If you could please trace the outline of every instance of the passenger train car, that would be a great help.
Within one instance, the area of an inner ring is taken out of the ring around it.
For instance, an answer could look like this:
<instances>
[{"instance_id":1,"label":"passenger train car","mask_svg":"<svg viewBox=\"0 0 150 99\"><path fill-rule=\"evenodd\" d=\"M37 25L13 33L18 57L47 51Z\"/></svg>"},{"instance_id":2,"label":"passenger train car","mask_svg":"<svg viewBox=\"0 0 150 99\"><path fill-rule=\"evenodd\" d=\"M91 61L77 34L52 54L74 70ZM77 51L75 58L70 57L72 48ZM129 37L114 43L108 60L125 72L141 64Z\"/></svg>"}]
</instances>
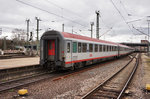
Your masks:
<instances>
[{"instance_id":1,"label":"passenger train car","mask_svg":"<svg viewBox=\"0 0 150 99\"><path fill-rule=\"evenodd\" d=\"M72 69L81 67L86 65L91 64L105 60L110 58L114 58L129 54L133 52L133 49L127 46L120 44L102 40L100 40L84 36L68 33L64 32L52 31L46 31L42 36L40 42L40 64L45 67L47 67L53 69L65 69L69 68Z\"/></svg>"}]
</instances>

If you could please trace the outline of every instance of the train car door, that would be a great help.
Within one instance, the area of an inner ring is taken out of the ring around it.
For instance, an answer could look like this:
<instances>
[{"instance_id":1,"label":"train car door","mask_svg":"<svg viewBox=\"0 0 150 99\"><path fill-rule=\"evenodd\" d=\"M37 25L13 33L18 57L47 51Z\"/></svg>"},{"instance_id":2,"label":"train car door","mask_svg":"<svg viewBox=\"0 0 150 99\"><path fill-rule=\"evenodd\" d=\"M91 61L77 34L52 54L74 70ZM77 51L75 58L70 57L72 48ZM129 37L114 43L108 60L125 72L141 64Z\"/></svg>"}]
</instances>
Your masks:
<instances>
[{"instance_id":1,"label":"train car door","mask_svg":"<svg viewBox=\"0 0 150 99\"><path fill-rule=\"evenodd\" d=\"M70 63L72 66L72 42L71 41L67 41L66 50L67 48L66 55L66 62Z\"/></svg>"},{"instance_id":2,"label":"train car door","mask_svg":"<svg viewBox=\"0 0 150 99\"><path fill-rule=\"evenodd\" d=\"M49 40L48 43L48 59L52 61L56 60L55 59L56 52L55 49L56 51L55 45L56 47L55 42L55 40Z\"/></svg>"}]
</instances>

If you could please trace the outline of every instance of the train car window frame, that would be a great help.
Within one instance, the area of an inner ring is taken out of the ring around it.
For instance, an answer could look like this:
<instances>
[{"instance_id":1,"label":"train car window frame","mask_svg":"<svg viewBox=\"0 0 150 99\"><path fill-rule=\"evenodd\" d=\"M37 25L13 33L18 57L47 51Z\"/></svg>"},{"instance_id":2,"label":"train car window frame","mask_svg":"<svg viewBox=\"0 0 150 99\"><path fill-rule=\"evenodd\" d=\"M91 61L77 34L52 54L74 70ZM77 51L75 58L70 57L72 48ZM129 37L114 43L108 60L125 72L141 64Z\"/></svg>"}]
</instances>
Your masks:
<instances>
[{"instance_id":1,"label":"train car window frame","mask_svg":"<svg viewBox=\"0 0 150 99\"><path fill-rule=\"evenodd\" d=\"M87 52L87 43L82 43L82 52Z\"/></svg>"},{"instance_id":2,"label":"train car window frame","mask_svg":"<svg viewBox=\"0 0 150 99\"><path fill-rule=\"evenodd\" d=\"M114 51L114 46L112 46L112 51Z\"/></svg>"},{"instance_id":3,"label":"train car window frame","mask_svg":"<svg viewBox=\"0 0 150 99\"><path fill-rule=\"evenodd\" d=\"M115 46L113 46L113 51L115 51Z\"/></svg>"},{"instance_id":4,"label":"train car window frame","mask_svg":"<svg viewBox=\"0 0 150 99\"><path fill-rule=\"evenodd\" d=\"M102 52L103 50L103 45L99 45L99 52Z\"/></svg>"},{"instance_id":5,"label":"train car window frame","mask_svg":"<svg viewBox=\"0 0 150 99\"><path fill-rule=\"evenodd\" d=\"M110 51L112 51L112 46L110 46Z\"/></svg>"},{"instance_id":6,"label":"train car window frame","mask_svg":"<svg viewBox=\"0 0 150 99\"><path fill-rule=\"evenodd\" d=\"M118 47L116 45L115 47L115 51L118 51Z\"/></svg>"},{"instance_id":7,"label":"train car window frame","mask_svg":"<svg viewBox=\"0 0 150 99\"><path fill-rule=\"evenodd\" d=\"M93 44L90 43L89 46L89 52L93 52Z\"/></svg>"},{"instance_id":8,"label":"train car window frame","mask_svg":"<svg viewBox=\"0 0 150 99\"><path fill-rule=\"evenodd\" d=\"M106 45L106 52L108 52L108 45Z\"/></svg>"},{"instance_id":9,"label":"train car window frame","mask_svg":"<svg viewBox=\"0 0 150 99\"><path fill-rule=\"evenodd\" d=\"M111 51L111 46L109 44L108 49L108 51Z\"/></svg>"},{"instance_id":10,"label":"train car window frame","mask_svg":"<svg viewBox=\"0 0 150 99\"><path fill-rule=\"evenodd\" d=\"M105 53L106 49L106 45L103 45L103 50Z\"/></svg>"},{"instance_id":11,"label":"train car window frame","mask_svg":"<svg viewBox=\"0 0 150 99\"><path fill-rule=\"evenodd\" d=\"M72 46L73 52L73 53L77 53L77 42L73 42Z\"/></svg>"},{"instance_id":12,"label":"train car window frame","mask_svg":"<svg viewBox=\"0 0 150 99\"><path fill-rule=\"evenodd\" d=\"M81 53L82 47L82 46L81 42L78 42L78 53Z\"/></svg>"},{"instance_id":13,"label":"train car window frame","mask_svg":"<svg viewBox=\"0 0 150 99\"><path fill-rule=\"evenodd\" d=\"M98 52L98 44L95 44L95 50L93 51Z\"/></svg>"}]
</instances>

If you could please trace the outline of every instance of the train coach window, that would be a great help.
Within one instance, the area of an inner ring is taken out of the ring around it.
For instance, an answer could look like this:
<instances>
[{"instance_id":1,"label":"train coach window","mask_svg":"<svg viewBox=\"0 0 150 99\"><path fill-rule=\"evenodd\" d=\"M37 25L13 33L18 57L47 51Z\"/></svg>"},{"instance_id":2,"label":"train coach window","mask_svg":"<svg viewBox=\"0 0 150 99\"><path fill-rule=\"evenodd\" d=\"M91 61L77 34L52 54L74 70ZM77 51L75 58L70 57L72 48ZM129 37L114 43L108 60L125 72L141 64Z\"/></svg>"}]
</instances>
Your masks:
<instances>
[{"instance_id":1,"label":"train coach window","mask_svg":"<svg viewBox=\"0 0 150 99\"><path fill-rule=\"evenodd\" d=\"M111 46L111 51L113 51L113 46Z\"/></svg>"},{"instance_id":2,"label":"train coach window","mask_svg":"<svg viewBox=\"0 0 150 99\"><path fill-rule=\"evenodd\" d=\"M111 46L111 50L112 52L114 47L112 46Z\"/></svg>"},{"instance_id":3,"label":"train coach window","mask_svg":"<svg viewBox=\"0 0 150 99\"><path fill-rule=\"evenodd\" d=\"M89 44L89 52L93 52L93 44Z\"/></svg>"},{"instance_id":4,"label":"train coach window","mask_svg":"<svg viewBox=\"0 0 150 99\"><path fill-rule=\"evenodd\" d=\"M119 50L118 49L118 47L115 47L115 51Z\"/></svg>"},{"instance_id":5,"label":"train coach window","mask_svg":"<svg viewBox=\"0 0 150 99\"><path fill-rule=\"evenodd\" d=\"M87 45L88 44L84 43L82 45L82 52L86 52L87 50Z\"/></svg>"},{"instance_id":6,"label":"train coach window","mask_svg":"<svg viewBox=\"0 0 150 99\"><path fill-rule=\"evenodd\" d=\"M102 45L99 45L99 52L102 52Z\"/></svg>"},{"instance_id":7,"label":"train coach window","mask_svg":"<svg viewBox=\"0 0 150 99\"><path fill-rule=\"evenodd\" d=\"M109 46L109 51L111 51L111 46Z\"/></svg>"},{"instance_id":8,"label":"train coach window","mask_svg":"<svg viewBox=\"0 0 150 99\"><path fill-rule=\"evenodd\" d=\"M109 46L109 51L111 51L111 46Z\"/></svg>"},{"instance_id":9,"label":"train coach window","mask_svg":"<svg viewBox=\"0 0 150 99\"><path fill-rule=\"evenodd\" d=\"M113 46L113 51L115 51L115 46Z\"/></svg>"},{"instance_id":10,"label":"train coach window","mask_svg":"<svg viewBox=\"0 0 150 99\"><path fill-rule=\"evenodd\" d=\"M81 53L81 43L78 43L78 52Z\"/></svg>"},{"instance_id":11,"label":"train coach window","mask_svg":"<svg viewBox=\"0 0 150 99\"><path fill-rule=\"evenodd\" d=\"M70 53L70 43L67 43L67 53Z\"/></svg>"},{"instance_id":12,"label":"train coach window","mask_svg":"<svg viewBox=\"0 0 150 99\"><path fill-rule=\"evenodd\" d=\"M77 42L73 42L73 53L76 53L77 51Z\"/></svg>"},{"instance_id":13,"label":"train coach window","mask_svg":"<svg viewBox=\"0 0 150 99\"><path fill-rule=\"evenodd\" d=\"M106 50L106 46L104 44L103 49L104 53Z\"/></svg>"},{"instance_id":14,"label":"train coach window","mask_svg":"<svg viewBox=\"0 0 150 99\"><path fill-rule=\"evenodd\" d=\"M98 46L99 45L95 44L95 52L98 52Z\"/></svg>"},{"instance_id":15,"label":"train coach window","mask_svg":"<svg viewBox=\"0 0 150 99\"><path fill-rule=\"evenodd\" d=\"M112 51L114 51L114 46L112 46Z\"/></svg>"},{"instance_id":16,"label":"train coach window","mask_svg":"<svg viewBox=\"0 0 150 99\"><path fill-rule=\"evenodd\" d=\"M107 51L109 51L109 46L107 46Z\"/></svg>"},{"instance_id":17,"label":"train coach window","mask_svg":"<svg viewBox=\"0 0 150 99\"><path fill-rule=\"evenodd\" d=\"M116 46L114 46L114 51L116 51Z\"/></svg>"}]
</instances>

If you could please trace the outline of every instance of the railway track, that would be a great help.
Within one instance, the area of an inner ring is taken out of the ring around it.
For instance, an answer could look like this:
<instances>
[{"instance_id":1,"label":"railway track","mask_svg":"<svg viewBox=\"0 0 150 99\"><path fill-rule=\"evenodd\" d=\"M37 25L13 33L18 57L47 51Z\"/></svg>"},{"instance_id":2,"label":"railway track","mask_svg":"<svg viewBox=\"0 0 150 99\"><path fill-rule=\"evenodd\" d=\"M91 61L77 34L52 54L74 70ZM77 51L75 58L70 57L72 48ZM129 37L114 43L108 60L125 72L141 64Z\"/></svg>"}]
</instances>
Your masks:
<instances>
[{"instance_id":1,"label":"railway track","mask_svg":"<svg viewBox=\"0 0 150 99\"><path fill-rule=\"evenodd\" d=\"M124 94L124 92L132 78L138 66L139 60L140 55L138 55L140 54L136 55L136 57L132 57L132 58L125 66L112 76L108 79L106 80L102 83L93 89L92 90L82 97L82 99L120 99Z\"/></svg>"},{"instance_id":2,"label":"railway track","mask_svg":"<svg viewBox=\"0 0 150 99\"><path fill-rule=\"evenodd\" d=\"M57 75L50 72L42 72L44 73L39 73L37 74L24 77L23 77L16 79L11 80L3 82L0 82L0 93L8 90L16 88L27 85L33 83L38 82L42 80L49 79L47 78L52 78L56 76Z\"/></svg>"},{"instance_id":3,"label":"railway track","mask_svg":"<svg viewBox=\"0 0 150 99\"><path fill-rule=\"evenodd\" d=\"M0 69L0 82L2 82L12 80L18 78L27 76L36 74L40 72L44 72L45 70L39 65L32 65L30 66L20 67L14 68L4 69Z\"/></svg>"},{"instance_id":4,"label":"railway track","mask_svg":"<svg viewBox=\"0 0 150 99\"><path fill-rule=\"evenodd\" d=\"M0 83L0 93L11 89L18 88L22 86L23 86L33 83L48 79L53 79L53 81L62 79L70 76L73 75L77 74L81 72L84 72L90 69L90 68L92 69L100 66L88 66L84 68L80 68L79 70L72 71L60 73L56 72L57 73L53 72L40 70L41 68L38 66L34 66L36 67L27 67L27 69L23 68L19 68L17 69L15 67L15 70L5 70L3 71L3 75L7 75L8 72L10 76L11 75L16 73L16 69L17 71L19 73L15 74L17 75L22 72L36 72L32 74L32 73L29 75L22 76L17 78L10 79L5 81L1 81L0 79L1 82ZM111 60L113 61L107 62L107 64L114 62L115 62L115 60ZM105 61L104 63L101 63L105 65L106 63ZM2 76L1 74L0 76Z\"/></svg>"},{"instance_id":5,"label":"railway track","mask_svg":"<svg viewBox=\"0 0 150 99\"><path fill-rule=\"evenodd\" d=\"M50 71L46 70L45 70L39 65L30 65L32 66L21 67L6 69L0 70L1 74L0 72L0 92L1 92L11 89L19 87L25 85L44 79L49 76L49 75ZM48 76L46 76L47 74Z\"/></svg>"}]
</instances>

